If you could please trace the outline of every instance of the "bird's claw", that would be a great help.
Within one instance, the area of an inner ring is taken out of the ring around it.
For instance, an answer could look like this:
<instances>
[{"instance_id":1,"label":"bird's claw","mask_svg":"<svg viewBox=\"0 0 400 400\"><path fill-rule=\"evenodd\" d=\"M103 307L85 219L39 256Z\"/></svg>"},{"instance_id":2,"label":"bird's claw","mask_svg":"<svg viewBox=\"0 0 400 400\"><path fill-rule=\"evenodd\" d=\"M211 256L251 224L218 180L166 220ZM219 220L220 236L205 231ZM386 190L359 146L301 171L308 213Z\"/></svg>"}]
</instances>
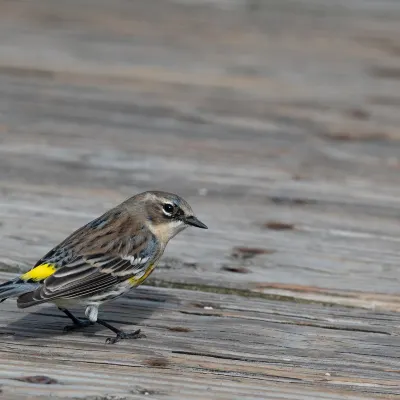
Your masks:
<instances>
[{"instance_id":1,"label":"bird's claw","mask_svg":"<svg viewBox=\"0 0 400 400\"><path fill-rule=\"evenodd\" d=\"M116 336L107 338L105 343L108 344L114 344L120 341L120 340L129 339L134 339L145 338L146 336L145 334L141 333L140 329L137 330L133 332L127 333L126 333L122 331L118 332Z\"/></svg>"}]
</instances>

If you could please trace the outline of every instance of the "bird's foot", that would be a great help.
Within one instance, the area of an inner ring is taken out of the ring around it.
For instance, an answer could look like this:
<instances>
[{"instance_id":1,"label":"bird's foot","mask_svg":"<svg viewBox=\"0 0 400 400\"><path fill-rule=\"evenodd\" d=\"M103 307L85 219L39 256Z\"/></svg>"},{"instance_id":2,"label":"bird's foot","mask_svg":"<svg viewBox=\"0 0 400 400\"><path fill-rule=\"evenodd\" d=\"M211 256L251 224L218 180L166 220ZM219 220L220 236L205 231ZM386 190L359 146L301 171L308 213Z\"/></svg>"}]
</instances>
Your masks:
<instances>
[{"instance_id":1,"label":"bird's foot","mask_svg":"<svg viewBox=\"0 0 400 400\"><path fill-rule=\"evenodd\" d=\"M144 338L147 336L141 332L140 328L137 331L131 332L118 331L115 337L110 337L106 339L106 344L114 344L122 340L127 339L135 339Z\"/></svg>"},{"instance_id":2,"label":"bird's foot","mask_svg":"<svg viewBox=\"0 0 400 400\"><path fill-rule=\"evenodd\" d=\"M88 326L92 326L94 324L89 320L78 320L72 325L68 325L64 327L63 331L65 332L69 332L77 330L88 327Z\"/></svg>"}]
</instances>

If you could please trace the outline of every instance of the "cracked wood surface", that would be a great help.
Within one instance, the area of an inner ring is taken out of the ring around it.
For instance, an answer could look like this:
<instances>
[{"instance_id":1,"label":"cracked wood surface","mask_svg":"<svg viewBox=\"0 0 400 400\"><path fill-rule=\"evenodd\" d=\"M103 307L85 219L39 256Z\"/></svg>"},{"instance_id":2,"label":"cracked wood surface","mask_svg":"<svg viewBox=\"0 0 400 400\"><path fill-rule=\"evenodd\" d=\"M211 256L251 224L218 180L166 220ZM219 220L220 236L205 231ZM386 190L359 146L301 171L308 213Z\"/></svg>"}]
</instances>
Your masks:
<instances>
[{"instance_id":1,"label":"cracked wood surface","mask_svg":"<svg viewBox=\"0 0 400 400\"><path fill-rule=\"evenodd\" d=\"M142 287L125 297L104 307L104 318L128 329L133 325L141 327L147 338L110 345L103 344L109 332L97 326L78 333L63 334L62 327L70 321L53 306L44 304L32 312L17 310L14 301L4 303L0 314L1 336L0 354L2 362L7 368L0 368L0 381L4 396L42 395L62 397L111 396L133 399L147 392L160 399L214 398L219 399L356 399L395 398L400 393L399 372L400 343L399 338L400 314L285 302L278 302L234 296L173 289ZM33 375L47 376L57 382L46 385L28 383L15 379Z\"/></svg>"},{"instance_id":2,"label":"cracked wood surface","mask_svg":"<svg viewBox=\"0 0 400 400\"><path fill-rule=\"evenodd\" d=\"M191 230L173 240L167 252L172 262L156 271L155 277L169 281L224 286L301 297L328 297L339 303L398 310L399 273L400 151L395 90L397 81L370 73L378 55L380 65L397 65L393 54L400 25L389 23L389 16L400 15L400 7L388 4L377 12L355 1L345 14L340 6L325 5L329 17L315 4L293 5L293 14L272 0L254 14L243 2L225 11L217 7L153 1L161 13L149 13L148 2L100 2L86 1L78 4L38 0L34 2L0 2L0 140L0 202L1 234L0 261L26 268L69 233L123 199L145 189L156 188L177 192L187 198L211 229L205 233ZM262 250L256 254L234 254L237 246ZM205 17L210 30L203 29L200 22ZM352 292L351 297L339 295L343 290ZM292 23L303 21L308 29ZM300 74L301 81L289 77ZM323 35L318 29L324 21Z\"/></svg>"},{"instance_id":3,"label":"cracked wood surface","mask_svg":"<svg viewBox=\"0 0 400 400\"><path fill-rule=\"evenodd\" d=\"M188 200L201 219L211 228L206 232L189 229L171 241L163 261L147 283L162 287L140 291L139 300L132 297L110 306L120 323L136 322L151 330L143 350L138 342L109 350L96 335L58 336L60 315L47 305L35 313L15 311L13 302L1 304L2 331L16 334L1 336L3 392L18 399L28 395L81 396L169 397L180 398L249 398L324 399L396 397L400 379L398 328L399 295L400 181L399 87L400 71L400 5L390 1L315 1L311 0L219 1L128 0L0 1L0 278L5 279L25 270L72 231L134 193L153 188L176 192ZM203 316L172 299L185 297L184 305L209 298L217 307ZM62 383L46 386L13 379L34 374L53 374ZM165 296L158 314L142 311L158 302L142 298L148 290L151 296ZM156 324L179 315L179 327L191 331L173 331ZM170 361L163 369L145 363L160 354ZM231 302L241 309L234 311L219 303ZM113 387L106 378L109 371L117 381Z\"/></svg>"}]
</instances>

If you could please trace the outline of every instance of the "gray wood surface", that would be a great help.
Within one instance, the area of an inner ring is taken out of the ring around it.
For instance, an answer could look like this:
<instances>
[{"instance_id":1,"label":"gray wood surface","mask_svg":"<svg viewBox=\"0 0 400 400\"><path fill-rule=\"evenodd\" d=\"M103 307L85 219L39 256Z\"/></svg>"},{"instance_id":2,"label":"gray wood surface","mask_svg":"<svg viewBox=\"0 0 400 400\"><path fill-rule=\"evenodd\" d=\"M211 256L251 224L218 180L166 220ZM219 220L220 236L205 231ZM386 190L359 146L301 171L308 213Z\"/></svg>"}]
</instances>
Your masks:
<instances>
[{"instance_id":1,"label":"gray wood surface","mask_svg":"<svg viewBox=\"0 0 400 400\"><path fill-rule=\"evenodd\" d=\"M394 398L400 394L399 326L400 296L400 132L400 60L400 3L386 0L299 0L197 1L125 0L0 0L0 278L6 280L25 270L72 231L129 196L149 188L176 192L188 200L200 218L211 228L207 231L187 230L171 242L161 264L146 284L158 287L145 289L107 309L113 319L123 324L138 323L150 334L144 341L104 348L102 330L66 336L57 333L64 320L51 306L17 313L13 302L0 305L1 331L16 333L0 336L2 388L6 398L113 396L140 398L256 398L319 399ZM59 379L60 385L40 385L13 380L35 372ZM199 308L201 315L194 314L194 302L208 300L216 305L212 311ZM146 365L147 359L166 357L169 364L163 368ZM168 324L190 328L189 333L166 329Z\"/></svg>"},{"instance_id":2,"label":"gray wood surface","mask_svg":"<svg viewBox=\"0 0 400 400\"><path fill-rule=\"evenodd\" d=\"M143 286L131 294L105 307L103 317L127 329L133 325L139 325L148 337L111 346L103 344L109 333L102 328L91 328L81 333L63 334L62 327L69 322L54 306L47 305L39 307L32 313L26 310L16 312L15 302L4 302L0 316L2 328L0 355L5 368L0 368L0 381L4 395L19 394L50 395L83 397L91 395L136 397L141 389L153 393L155 398L273 399L278 398L292 399L389 398L400 393L399 369L400 345L399 335L400 315L395 313L325 307L318 305L306 305L245 298L238 296L172 289L150 288ZM14 378L43 374L59 383L44 385L21 382Z\"/></svg>"}]
</instances>

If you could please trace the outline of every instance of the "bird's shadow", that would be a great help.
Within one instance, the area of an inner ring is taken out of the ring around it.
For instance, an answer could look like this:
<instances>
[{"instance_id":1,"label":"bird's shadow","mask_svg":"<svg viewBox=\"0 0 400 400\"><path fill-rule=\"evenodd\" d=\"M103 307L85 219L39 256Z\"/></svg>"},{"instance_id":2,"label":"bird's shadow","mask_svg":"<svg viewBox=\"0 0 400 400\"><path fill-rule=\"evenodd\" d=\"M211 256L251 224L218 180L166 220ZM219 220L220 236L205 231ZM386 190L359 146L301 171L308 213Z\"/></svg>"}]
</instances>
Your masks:
<instances>
[{"instance_id":1,"label":"bird's shadow","mask_svg":"<svg viewBox=\"0 0 400 400\"><path fill-rule=\"evenodd\" d=\"M68 325L72 325L72 321L53 304L47 304L41 305L39 311L38 309L30 311L29 309L16 311L15 300L5 302L0 305L0 312L5 311L11 313L13 312L23 316L17 319L12 317L13 320L9 323L0 327L0 340L4 340L8 337L13 337L13 340L22 341L34 338L42 338L79 333L87 337L92 337L101 331L106 336L115 336L115 334L100 324L96 324L71 332L64 332L64 327ZM150 318L153 313L158 309L165 308L165 304L170 302L174 303L178 300L172 295L158 289L157 288L139 288L122 297L101 306L99 310L99 318L118 328L123 328L126 332L144 328L145 331L144 321ZM87 320L84 314L85 307L74 307L69 310L77 317L83 320Z\"/></svg>"}]
</instances>

